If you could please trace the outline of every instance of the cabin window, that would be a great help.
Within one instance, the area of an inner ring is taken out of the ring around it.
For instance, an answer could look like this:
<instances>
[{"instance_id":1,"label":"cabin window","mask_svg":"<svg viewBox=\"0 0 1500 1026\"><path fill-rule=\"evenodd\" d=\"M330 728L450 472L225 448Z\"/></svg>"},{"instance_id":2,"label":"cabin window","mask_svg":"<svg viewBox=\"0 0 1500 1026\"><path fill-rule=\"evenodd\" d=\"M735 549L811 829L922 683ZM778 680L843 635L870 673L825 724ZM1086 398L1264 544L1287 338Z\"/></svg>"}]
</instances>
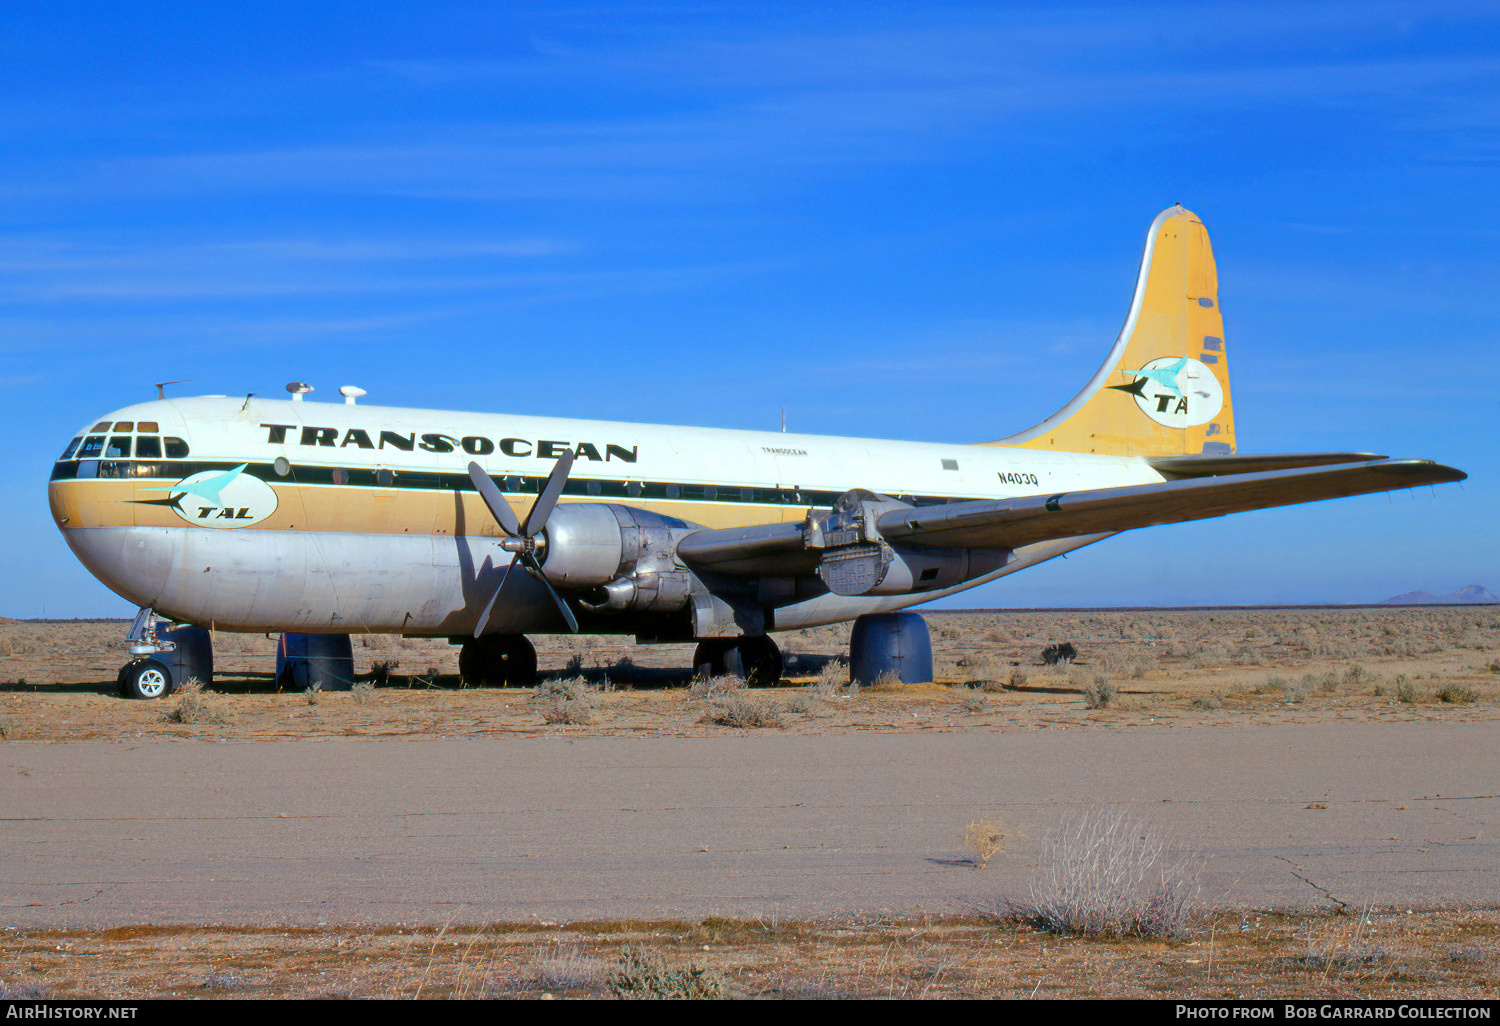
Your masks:
<instances>
[{"instance_id":1,"label":"cabin window","mask_svg":"<svg viewBox=\"0 0 1500 1026\"><path fill-rule=\"evenodd\" d=\"M78 436L73 438L59 459L64 460L70 459L82 441L82 436Z\"/></svg>"},{"instance_id":2,"label":"cabin window","mask_svg":"<svg viewBox=\"0 0 1500 1026\"><path fill-rule=\"evenodd\" d=\"M953 459L942 459L941 463L943 470L953 471L957 471L959 468L957 460Z\"/></svg>"},{"instance_id":3,"label":"cabin window","mask_svg":"<svg viewBox=\"0 0 1500 1026\"><path fill-rule=\"evenodd\" d=\"M390 469L381 468L376 472L376 481L377 485L388 487L394 485L395 475Z\"/></svg>"},{"instance_id":4,"label":"cabin window","mask_svg":"<svg viewBox=\"0 0 1500 1026\"><path fill-rule=\"evenodd\" d=\"M160 438L155 436L138 436L136 440L136 454L138 458L161 458L162 451Z\"/></svg>"},{"instance_id":5,"label":"cabin window","mask_svg":"<svg viewBox=\"0 0 1500 1026\"><path fill-rule=\"evenodd\" d=\"M626 489L627 496L634 498L638 498L642 495L643 489L641 483L637 482L627 482Z\"/></svg>"},{"instance_id":6,"label":"cabin window","mask_svg":"<svg viewBox=\"0 0 1500 1026\"><path fill-rule=\"evenodd\" d=\"M289 461L286 457L282 456L277 458L273 464L274 470L278 476L286 477L291 473L291 465Z\"/></svg>"},{"instance_id":7,"label":"cabin window","mask_svg":"<svg viewBox=\"0 0 1500 1026\"><path fill-rule=\"evenodd\" d=\"M602 492L602 486L600 482L591 480L586 483L586 490L589 495L594 496L599 496Z\"/></svg>"},{"instance_id":8,"label":"cabin window","mask_svg":"<svg viewBox=\"0 0 1500 1026\"><path fill-rule=\"evenodd\" d=\"M704 496L705 500L717 500L718 496L717 489L715 486L709 485L704 487Z\"/></svg>"},{"instance_id":9,"label":"cabin window","mask_svg":"<svg viewBox=\"0 0 1500 1026\"><path fill-rule=\"evenodd\" d=\"M167 458L174 459L182 459L187 457L189 453L189 446L183 439L169 436L164 439L165 449Z\"/></svg>"},{"instance_id":10,"label":"cabin window","mask_svg":"<svg viewBox=\"0 0 1500 1026\"><path fill-rule=\"evenodd\" d=\"M667 499L679 499L681 496L681 487L677 485L667 485L665 488L665 494Z\"/></svg>"},{"instance_id":11,"label":"cabin window","mask_svg":"<svg viewBox=\"0 0 1500 1026\"><path fill-rule=\"evenodd\" d=\"M131 456L131 445L132 439L128 436L111 436L104 456L116 458Z\"/></svg>"},{"instance_id":12,"label":"cabin window","mask_svg":"<svg viewBox=\"0 0 1500 1026\"><path fill-rule=\"evenodd\" d=\"M346 485L349 480L349 474L347 470L342 468L338 468L333 470L331 475L332 481L335 485Z\"/></svg>"},{"instance_id":13,"label":"cabin window","mask_svg":"<svg viewBox=\"0 0 1500 1026\"><path fill-rule=\"evenodd\" d=\"M746 487L740 489L740 496L742 501L749 502L753 502L755 499L755 489Z\"/></svg>"},{"instance_id":14,"label":"cabin window","mask_svg":"<svg viewBox=\"0 0 1500 1026\"><path fill-rule=\"evenodd\" d=\"M504 490L510 492L515 493L521 491L521 481L518 475L509 475L504 478Z\"/></svg>"},{"instance_id":15,"label":"cabin window","mask_svg":"<svg viewBox=\"0 0 1500 1026\"><path fill-rule=\"evenodd\" d=\"M97 460L85 460L80 462L77 467L76 477L81 479L97 477L99 464Z\"/></svg>"},{"instance_id":16,"label":"cabin window","mask_svg":"<svg viewBox=\"0 0 1500 1026\"><path fill-rule=\"evenodd\" d=\"M104 435L89 435L84 440L82 445L77 454L79 458L96 457L102 453L104 444Z\"/></svg>"},{"instance_id":17,"label":"cabin window","mask_svg":"<svg viewBox=\"0 0 1500 1026\"><path fill-rule=\"evenodd\" d=\"M136 429L138 433L150 433L152 434L159 433L159 426L157 422L138 422Z\"/></svg>"}]
</instances>

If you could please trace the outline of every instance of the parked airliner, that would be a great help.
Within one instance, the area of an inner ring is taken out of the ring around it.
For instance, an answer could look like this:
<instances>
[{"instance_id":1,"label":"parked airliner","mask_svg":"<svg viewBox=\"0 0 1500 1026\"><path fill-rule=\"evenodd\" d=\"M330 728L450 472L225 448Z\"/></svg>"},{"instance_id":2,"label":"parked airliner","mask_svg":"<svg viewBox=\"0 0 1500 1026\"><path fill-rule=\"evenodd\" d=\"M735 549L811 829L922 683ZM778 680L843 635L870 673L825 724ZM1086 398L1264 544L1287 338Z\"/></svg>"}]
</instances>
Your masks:
<instances>
[{"instance_id":1,"label":"parked airliner","mask_svg":"<svg viewBox=\"0 0 1500 1026\"><path fill-rule=\"evenodd\" d=\"M1352 453L1239 455L1215 265L1204 225L1180 205L1162 212L1150 226L1128 317L1104 364L1076 396L1048 420L995 442L925 443L399 408L355 403L362 390L347 386L343 403L311 402L298 382L287 400L214 396L157 399L95 417L69 442L54 468L49 489L52 514L76 556L106 585L142 609L135 634L150 646L154 616L219 631L440 636L462 644L460 669L471 681L525 682L536 670L528 634L576 631L634 634L640 641L699 641L697 664L769 680L781 675L781 656L769 633L898 610L982 584L1129 529L1330 498L1463 480L1465 473L1430 461ZM142 657L121 672L128 693L165 694L174 683L158 661Z\"/></svg>"}]
</instances>

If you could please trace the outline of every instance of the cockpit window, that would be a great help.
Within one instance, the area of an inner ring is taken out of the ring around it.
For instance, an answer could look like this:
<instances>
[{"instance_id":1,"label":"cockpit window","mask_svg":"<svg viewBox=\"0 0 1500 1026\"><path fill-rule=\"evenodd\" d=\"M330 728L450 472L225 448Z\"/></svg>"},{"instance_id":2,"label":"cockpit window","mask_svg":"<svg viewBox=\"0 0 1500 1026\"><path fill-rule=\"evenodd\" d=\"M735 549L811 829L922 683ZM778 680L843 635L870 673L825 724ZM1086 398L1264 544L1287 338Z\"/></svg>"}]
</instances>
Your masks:
<instances>
[{"instance_id":1,"label":"cockpit window","mask_svg":"<svg viewBox=\"0 0 1500 1026\"><path fill-rule=\"evenodd\" d=\"M97 457L102 452L104 443L104 435L89 435L84 440L77 454L79 458Z\"/></svg>"},{"instance_id":2,"label":"cockpit window","mask_svg":"<svg viewBox=\"0 0 1500 1026\"><path fill-rule=\"evenodd\" d=\"M93 426L92 431L95 432L106 432L110 430L111 426L111 422L100 422Z\"/></svg>"},{"instance_id":3,"label":"cockpit window","mask_svg":"<svg viewBox=\"0 0 1500 1026\"><path fill-rule=\"evenodd\" d=\"M187 457L189 453L188 444L183 439L169 436L164 439L166 457L170 459L182 459Z\"/></svg>"},{"instance_id":4,"label":"cockpit window","mask_svg":"<svg viewBox=\"0 0 1500 1026\"><path fill-rule=\"evenodd\" d=\"M106 457L112 458L129 457L131 453L131 445L132 439L128 436L111 436L105 453Z\"/></svg>"},{"instance_id":5,"label":"cockpit window","mask_svg":"<svg viewBox=\"0 0 1500 1026\"><path fill-rule=\"evenodd\" d=\"M114 426L113 430L117 432L130 432L135 431L134 422L116 422Z\"/></svg>"},{"instance_id":6,"label":"cockpit window","mask_svg":"<svg viewBox=\"0 0 1500 1026\"><path fill-rule=\"evenodd\" d=\"M138 422L136 430L141 433L159 433L159 426L157 422Z\"/></svg>"},{"instance_id":7,"label":"cockpit window","mask_svg":"<svg viewBox=\"0 0 1500 1026\"><path fill-rule=\"evenodd\" d=\"M77 436L72 439L59 459L64 460L70 459L73 455L75 451L82 441L82 436Z\"/></svg>"},{"instance_id":8,"label":"cockpit window","mask_svg":"<svg viewBox=\"0 0 1500 1026\"><path fill-rule=\"evenodd\" d=\"M136 440L136 457L141 458L161 458L162 454L161 442L160 438L153 436L138 436Z\"/></svg>"}]
</instances>

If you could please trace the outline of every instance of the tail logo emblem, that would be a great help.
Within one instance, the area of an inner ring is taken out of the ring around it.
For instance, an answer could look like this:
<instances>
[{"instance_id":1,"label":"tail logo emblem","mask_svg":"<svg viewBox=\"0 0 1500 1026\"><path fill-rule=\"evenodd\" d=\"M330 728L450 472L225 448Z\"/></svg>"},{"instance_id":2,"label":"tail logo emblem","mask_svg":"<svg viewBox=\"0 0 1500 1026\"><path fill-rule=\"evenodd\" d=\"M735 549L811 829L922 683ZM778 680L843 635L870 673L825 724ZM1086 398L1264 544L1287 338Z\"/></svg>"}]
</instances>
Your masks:
<instances>
[{"instance_id":1,"label":"tail logo emblem","mask_svg":"<svg viewBox=\"0 0 1500 1026\"><path fill-rule=\"evenodd\" d=\"M1155 422L1169 428L1184 428L1207 423L1219 414L1223 406L1223 389L1210 368L1198 360L1185 356L1156 358L1135 371L1122 368L1119 372L1134 378L1129 384L1107 386L1131 395L1142 412Z\"/></svg>"},{"instance_id":2,"label":"tail logo emblem","mask_svg":"<svg viewBox=\"0 0 1500 1026\"><path fill-rule=\"evenodd\" d=\"M142 490L167 492L166 498L145 502L170 506L184 521L199 526L221 529L248 527L269 517L277 509L277 496L270 486L246 471L247 463L228 471L206 471L191 475L170 486L154 486Z\"/></svg>"}]
</instances>

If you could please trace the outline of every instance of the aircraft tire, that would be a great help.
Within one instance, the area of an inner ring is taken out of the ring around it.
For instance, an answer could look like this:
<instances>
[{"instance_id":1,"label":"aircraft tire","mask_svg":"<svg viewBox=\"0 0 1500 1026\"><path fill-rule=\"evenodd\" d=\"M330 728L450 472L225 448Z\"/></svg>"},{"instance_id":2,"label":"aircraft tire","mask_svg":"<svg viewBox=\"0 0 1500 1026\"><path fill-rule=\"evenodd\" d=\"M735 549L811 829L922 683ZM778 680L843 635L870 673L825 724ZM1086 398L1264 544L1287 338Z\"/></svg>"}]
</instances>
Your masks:
<instances>
[{"instance_id":1,"label":"aircraft tire","mask_svg":"<svg viewBox=\"0 0 1500 1026\"><path fill-rule=\"evenodd\" d=\"M537 659L534 646L524 636L490 635L465 642L461 647L459 661L460 674L466 684L474 686L530 687L536 685Z\"/></svg>"},{"instance_id":2,"label":"aircraft tire","mask_svg":"<svg viewBox=\"0 0 1500 1026\"><path fill-rule=\"evenodd\" d=\"M741 677L751 686L775 686L779 684L783 669L783 660L778 646L768 636L748 636L736 639L708 639L700 642L695 653L694 662L695 673L699 676L718 676L728 674Z\"/></svg>"},{"instance_id":3,"label":"aircraft tire","mask_svg":"<svg viewBox=\"0 0 1500 1026\"><path fill-rule=\"evenodd\" d=\"M140 699L154 699L164 697L172 692L175 686L171 672L165 664L153 659L142 659L127 665L121 673L121 692L124 697Z\"/></svg>"}]
</instances>

